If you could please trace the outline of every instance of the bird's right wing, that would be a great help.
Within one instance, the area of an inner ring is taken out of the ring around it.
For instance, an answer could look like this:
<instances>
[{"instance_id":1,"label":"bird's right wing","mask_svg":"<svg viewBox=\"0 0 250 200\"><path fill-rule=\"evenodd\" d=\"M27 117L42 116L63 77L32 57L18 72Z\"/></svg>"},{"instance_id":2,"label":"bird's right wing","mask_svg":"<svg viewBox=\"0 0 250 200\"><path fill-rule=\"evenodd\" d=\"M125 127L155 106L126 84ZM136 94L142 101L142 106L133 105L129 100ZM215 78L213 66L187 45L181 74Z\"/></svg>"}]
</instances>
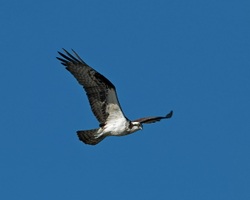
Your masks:
<instances>
[{"instance_id":1,"label":"bird's right wing","mask_svg":"<svg viewBox=\"0 0 250 200\"><path fill-rule=\"evenodd\" d=\"M162 119L171 118L173 113L173 111L172 111L164 117L149 117L137 119L132 121L133 122L138 122L148 124L150 123L154 123L161 120Z\"/></svg>"}]
</instances>

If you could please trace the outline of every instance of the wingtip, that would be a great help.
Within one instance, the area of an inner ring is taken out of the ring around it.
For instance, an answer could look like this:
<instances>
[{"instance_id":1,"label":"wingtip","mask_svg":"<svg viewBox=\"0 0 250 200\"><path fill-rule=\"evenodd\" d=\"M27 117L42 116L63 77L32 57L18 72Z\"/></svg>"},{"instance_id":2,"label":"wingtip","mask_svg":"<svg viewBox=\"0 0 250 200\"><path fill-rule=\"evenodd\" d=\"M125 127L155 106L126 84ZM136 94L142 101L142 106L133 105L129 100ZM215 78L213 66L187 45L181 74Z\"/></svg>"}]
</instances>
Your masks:
<instances>
[{"instance_id":1,"label":"wingtip","mask_svg":"<svg viewBox=\"0 0 250 200\"><path fill-rule=\"evenodd\" d=\"M56 51L61 55L62 53L60 51ZM67 51L63 48L61 49L65 52Z\"/></svg>"},{"instance_id":2,"label":"wingtip","mask_svg":"<svg viewBox=\"0 0 250 200\"><path fill-rule=\"evenodd\" d=\"M166 116L166 118L171 118L173 114L173 110L171 110Z\"/></svg>"}]
</instances>

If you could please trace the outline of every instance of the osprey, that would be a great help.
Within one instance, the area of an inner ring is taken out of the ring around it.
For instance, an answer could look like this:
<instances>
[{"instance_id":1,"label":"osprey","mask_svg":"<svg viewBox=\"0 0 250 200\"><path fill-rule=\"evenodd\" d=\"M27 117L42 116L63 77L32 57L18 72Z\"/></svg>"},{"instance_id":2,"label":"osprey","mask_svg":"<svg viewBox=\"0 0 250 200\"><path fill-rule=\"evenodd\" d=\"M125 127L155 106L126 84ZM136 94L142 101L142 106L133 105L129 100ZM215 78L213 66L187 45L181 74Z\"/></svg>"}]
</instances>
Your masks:
<instances>
[{"instance_id":1,"label":"osprey","mask_svg":"<svg viewBox=\"0 0 250 200\"><path fill-rule=\"evenodd\" d=\"M86 144L92 145L96 145L106 137L109 136L121 136L130 134L143 129L142 123L143 124L153 123L162 119L171 118L173 111L172 111L164 117L149 117L137 119L133 121L128 120L125 116L122 110L118 100L115 87L109 80L89 66L78 56L74 50L72 50L76 58L72 55L64 49L63 49L67 56L60 52L58 52L64 59L57 57L71 74L75 77L80 85L82 85L86 92L92 111L97 119L100 123L99 128L90 130L77 131L77 134L80 140Z\"/></svg>"}]
</instances>

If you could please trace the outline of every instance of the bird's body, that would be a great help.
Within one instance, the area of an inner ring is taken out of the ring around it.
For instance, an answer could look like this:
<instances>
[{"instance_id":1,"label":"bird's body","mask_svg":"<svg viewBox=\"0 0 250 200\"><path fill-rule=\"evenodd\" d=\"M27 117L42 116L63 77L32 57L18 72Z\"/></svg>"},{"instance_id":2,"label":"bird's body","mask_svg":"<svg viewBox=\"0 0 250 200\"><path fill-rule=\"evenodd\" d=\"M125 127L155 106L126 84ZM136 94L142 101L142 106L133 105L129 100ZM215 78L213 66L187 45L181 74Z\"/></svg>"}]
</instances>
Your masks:
<instances>
[{"instance_id":1,"label":"bird's body","mask_svg":"<svg viewBox=\"0 0 250 200\"><path fill-rule=\"evenodd\" d=\"M59 52L58 52L64 59L57 57L71 74L76 78L80 85L82 85L84 88L88 97L92 111L100 123L100 128L89 130L81 131L77 131L78 136L80 140L87 144L94 145L98 143L108 136L120 136L127 135L142 129L142 123L153 123L162 119L166 118L170 118L172 115L172 110L168 115L164 117L148 117L139 119L132 121L128 120L123 113L117 97L115 86L106 78L102 75L89 66L72 50L77 58L73 56L65 50L63 49L67 55L67 56Z\"/></svg>"}]
</instances>

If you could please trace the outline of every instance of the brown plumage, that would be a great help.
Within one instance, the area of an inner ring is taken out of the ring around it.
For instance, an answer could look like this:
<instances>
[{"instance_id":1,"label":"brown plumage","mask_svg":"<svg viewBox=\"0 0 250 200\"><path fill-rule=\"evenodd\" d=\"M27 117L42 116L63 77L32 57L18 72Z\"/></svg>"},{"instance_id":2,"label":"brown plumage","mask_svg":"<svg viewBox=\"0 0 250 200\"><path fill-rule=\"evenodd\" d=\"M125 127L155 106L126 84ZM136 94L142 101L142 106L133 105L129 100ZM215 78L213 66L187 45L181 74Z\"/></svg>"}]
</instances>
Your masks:
<instances>
[{"instance_id":1,"label":"brown plumage","mask_svg":"<svg viewBox=\"0 0 250 200\"><path fill-rule=\"evenodd\" d=\"M121 108L120 104L118 100L116 91L115 87L109 80L89 66L78 56L74 50L72 50L75 56L75 57L68 52L64 49L63 49L66 55L60 52L57 52L63 57L61 58L57 57L71 74L76 78L79 84L83 86L83 87L86 92L92 111L100 124L100 128L90 130L78 131L77 132L79 139L86 144L92 145L96 145L106 137L109 136L120 136L127 135L142 129L142 124L153 123L162 119L170 118L174 112L172 111L164 117L150 117L142 118L132 121L128 120L125 116Z\"/></svg>"},{"instance_id":2,"label":"brown plumage","mask_svg":"<svg viewBox=\"0 0 250 200\"><path fill-rule=\"evenodd\" d=\"M64 49L63 49L68 56L65 55L60 52L58 52L64 59L57 57L55 58L59 59L66 68L77 80L80 85L82 85L85 90L90 103L91 109L97 119L100 123L100 124L104 124L107 120L108 114L106 111L108 91L108 89L112 90L115 94L117 101L118 101L115 87L109 80L89 66L80 58L74 50L72 50L75 55L78 59L77 59Z\"/></svg>"},{"instance_id":3,"label":"brown plumage","mask_svg":"<svg viewBox=\"0 0 250 200\"><path fill-rule=\"evenodd\" d=\"M151 123L155 123L156 121L160 121L161 119L170 118L172 117L173 113L173 111L172 111L164 117L147 117L134 120L132 121L134 122L138 122L147 124Z\"/></svg>"}]
</instances>

